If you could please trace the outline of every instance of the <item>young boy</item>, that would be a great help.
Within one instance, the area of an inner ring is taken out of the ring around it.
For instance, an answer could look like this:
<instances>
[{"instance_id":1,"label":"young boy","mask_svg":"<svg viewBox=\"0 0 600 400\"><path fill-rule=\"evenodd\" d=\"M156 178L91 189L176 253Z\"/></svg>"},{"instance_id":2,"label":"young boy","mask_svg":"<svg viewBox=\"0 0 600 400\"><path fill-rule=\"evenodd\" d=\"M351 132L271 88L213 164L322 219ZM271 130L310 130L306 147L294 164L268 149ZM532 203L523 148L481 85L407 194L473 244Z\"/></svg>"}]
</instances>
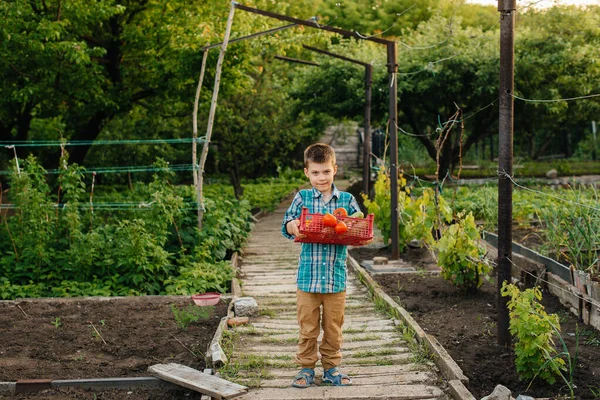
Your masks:
<instances>
[{"instance_id":1,"label":"young boy","mask_svg":"<svg viewBox=\"0 0 600 400\"><path fill-rule=\"evenodd\" d=\"M346 287L346 272L347 246L302 243L297 276L297 317L300 328L298 351L294 360L303 367L294 379L292 386L302 388L309 387L314 381L315 374L314 369L320 351L323 370L323 382L337 386L347 386L351 384L351 378L337 370L342 358L341 347L343 342L342 329L344 318ZM300 215L303 207L307 207L310 213L333 213L335 209L343 207L350 215L360 210L357 201L350 193L339 191L333 182L337 169L335 152L329 145L317 143L308 147L304 153L304 172L312 185L312 189L300 191L294 198L283 219L282 234L290 240L299 235ZM321 328L324 333L321 344L317 350L317 341Z\"/></svg>"}]
</instances>

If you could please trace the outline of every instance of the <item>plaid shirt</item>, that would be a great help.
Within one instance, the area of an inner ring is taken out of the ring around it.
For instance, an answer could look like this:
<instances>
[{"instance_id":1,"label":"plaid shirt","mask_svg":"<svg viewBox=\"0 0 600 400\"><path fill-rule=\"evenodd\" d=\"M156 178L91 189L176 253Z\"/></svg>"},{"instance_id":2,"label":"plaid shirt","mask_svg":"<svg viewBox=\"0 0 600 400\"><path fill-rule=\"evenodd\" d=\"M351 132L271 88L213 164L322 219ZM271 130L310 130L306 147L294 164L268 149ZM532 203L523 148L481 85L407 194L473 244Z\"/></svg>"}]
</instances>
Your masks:
<instances>
[{"instance_id":1,"label":"plaid shirt","mask_svg":"<svg viewBox=\"0 0 600 400\"><path fill-rule=\"evenodd\" d=\"M302 291L312 293L337 293L346 290L346 272L347 246L339 245L330 245L311 243L301 243L301 251L297 276L297 287ZM310 213L332 213L336 208L344 207L350 215L360 210L359 206L354 196L347 192L340 191L332 184L332 198L324 204L322 193L315 188L299 191L294 198L283 219L282 232L286 238L293 240L294 236L287 234L286 224L292 220L300 218L302 207L307 207Z\"/></svg>"}]
</instances>

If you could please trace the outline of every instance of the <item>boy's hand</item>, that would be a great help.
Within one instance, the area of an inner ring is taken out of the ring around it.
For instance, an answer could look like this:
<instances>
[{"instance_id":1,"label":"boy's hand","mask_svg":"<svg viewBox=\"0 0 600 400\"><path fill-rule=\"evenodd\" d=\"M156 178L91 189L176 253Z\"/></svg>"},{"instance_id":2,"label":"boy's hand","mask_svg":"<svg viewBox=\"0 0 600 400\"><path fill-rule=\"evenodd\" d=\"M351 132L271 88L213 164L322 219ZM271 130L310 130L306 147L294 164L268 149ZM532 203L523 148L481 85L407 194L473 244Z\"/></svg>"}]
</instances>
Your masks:
<instances>
[{"instance_id":1,"label":"boy's hand","mask_svg":"<svg viewBox=\"0 0 600 400\"><path fill-rule=\"evenodd\" d=\"M300 235L299 228L300 224L300 220L298 219L294 219L296 220L289 221L286 225L286 229L289 235L298 236Z\"/></svg>"}]
</instances>

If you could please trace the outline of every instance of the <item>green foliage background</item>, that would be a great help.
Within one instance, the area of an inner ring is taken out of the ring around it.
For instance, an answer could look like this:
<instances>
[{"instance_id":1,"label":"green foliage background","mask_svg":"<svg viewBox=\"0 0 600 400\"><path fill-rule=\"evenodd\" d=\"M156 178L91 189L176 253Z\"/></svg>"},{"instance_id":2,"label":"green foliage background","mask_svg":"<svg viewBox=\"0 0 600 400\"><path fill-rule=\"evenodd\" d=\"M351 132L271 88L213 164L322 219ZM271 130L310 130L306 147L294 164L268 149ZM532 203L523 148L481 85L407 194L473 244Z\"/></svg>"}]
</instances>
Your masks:
<instances>
[{"instance_id":1,"label":"green foliage background","mask_svg":"<svg viewBox=\"0 0 600 400\"><path fill-rule=\"evenodd\" d=\"M91 188L85 186L81 167L62 161L63 168L54 188L47 181L45 171L33 157L20 161L20 173L15 169L10 177L9 208L0 210L0 298L7 299L22 297L49 297L176 294L185 295L210 291L228 292L233 272L228 260L232 253L240 249L251 229L252 219L251 209L271 209L301 183L297 180L280 181L273 178L267 182L247 183L247 199L236 200L228 186L221 184L209 185L205 200L205 213L203 229L198 231L194 188L189 186L175 186L170 183L172 172L157 173L149 184L139 183L131 190L99 190L90 205ZM157 166L165 166L164 161L158 160Z\"/></svg>"}]
</instances>

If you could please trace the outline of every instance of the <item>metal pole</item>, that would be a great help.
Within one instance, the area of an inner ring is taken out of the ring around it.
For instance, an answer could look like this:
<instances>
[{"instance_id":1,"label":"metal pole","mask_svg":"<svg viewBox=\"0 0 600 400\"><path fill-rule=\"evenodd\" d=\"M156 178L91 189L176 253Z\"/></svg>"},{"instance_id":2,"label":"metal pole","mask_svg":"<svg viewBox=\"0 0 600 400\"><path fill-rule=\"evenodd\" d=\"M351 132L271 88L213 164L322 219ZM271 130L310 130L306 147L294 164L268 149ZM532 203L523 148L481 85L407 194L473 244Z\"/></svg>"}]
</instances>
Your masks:
<instances>
[{"instance_id":1,"label":"metal pole","mask_svg":"<svg viewBox=\"0 0 600 400\"><path fill-rule=\"evenodd\" d=\"M397 103L397 43L394 42L387 45L388 72L390 77L389 96L389 122L390 144L390 165L391 199L391 239L392 243L391 260L399 260L399 226L398 203L398 146Z\"/></svg>"},{"instance_id":2,"label":"metal pole","mask_svg":"<svg viewBox=\"0 0 600 400\"><path fill-rule=\"evenodd\" d=\"M319 63L305 60L298 59L282 56L277 55L273 58L278 59L285 61L297 63L307 65L316 66L320 66L320 64Z\"/></svg>"},{"instance_id":3,"label":"metal pole","mask_svg":"<svg viewBox=\"0 0 600 400\"><path fill-rule=\"evenodd\" d=\"M363 186L364 194L370 198L370 179L371 171L370 167L371 161L371 127L370 129L371 121L371 108L372 86L372 72L373 70L372 65L368 64L365 67L365 96L364 119L364 130L363 153Z\"/></svg>"},{"instance_id":4,"label":"metal pole","mask_svg":"<svg viewBox=\"0 0 600 400\"><path fill-rule=\"evenodd\" d=\"M509 330L509 313L507 305L508 298L500 295L500 291L504 282L510 283L511 275L512 245L512 183L510 179L513 173L513 140L514 118L514 29L516 9L516 0L498 0L498 7L501 21L500 30L500 71L499 94L499 156L498 168L499 172L498 189L498 272L498 319L497 330L498 336L497 341L499 345L509 346L511 342Z\"/></svg>"},{"instance_id":5,"label":"metal pole","mask_svg":"<svg viewBox=\"0 0 600 400\"><path fill-rule=\"evenodd\" d=\"M237 38L229 40L229 44L245 40L254 38L268 34L277 32L286 29L297 26L299 25L294 23L295 24L291 24L279 27L274 28L264 31ZM222 46L222 42L211 44L199 49L202 51L204 51Z\"/></svg>"}]
</instances>

